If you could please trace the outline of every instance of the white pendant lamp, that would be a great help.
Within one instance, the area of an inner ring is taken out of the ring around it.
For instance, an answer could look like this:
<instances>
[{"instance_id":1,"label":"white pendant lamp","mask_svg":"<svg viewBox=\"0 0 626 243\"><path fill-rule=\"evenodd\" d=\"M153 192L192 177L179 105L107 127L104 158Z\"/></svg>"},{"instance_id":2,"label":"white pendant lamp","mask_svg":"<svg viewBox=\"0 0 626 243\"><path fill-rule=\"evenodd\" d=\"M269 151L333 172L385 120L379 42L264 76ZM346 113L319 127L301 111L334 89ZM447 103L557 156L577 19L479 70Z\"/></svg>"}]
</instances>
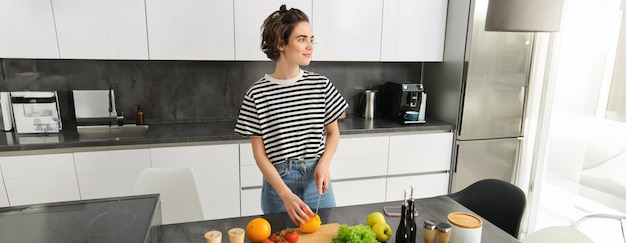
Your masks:
<instances>
[{"instance_id":1,"label":"white pendant lamp","mask_svg":"<svg viewBox=\"0 0 626 243\"><path fill-rule=\"evenodd\" d=\"M563 4L563 0L490 0L489 3L486 18L485 31L499 31L522 32L554 32L559 31Z\"/></svg>"}]
</instances>

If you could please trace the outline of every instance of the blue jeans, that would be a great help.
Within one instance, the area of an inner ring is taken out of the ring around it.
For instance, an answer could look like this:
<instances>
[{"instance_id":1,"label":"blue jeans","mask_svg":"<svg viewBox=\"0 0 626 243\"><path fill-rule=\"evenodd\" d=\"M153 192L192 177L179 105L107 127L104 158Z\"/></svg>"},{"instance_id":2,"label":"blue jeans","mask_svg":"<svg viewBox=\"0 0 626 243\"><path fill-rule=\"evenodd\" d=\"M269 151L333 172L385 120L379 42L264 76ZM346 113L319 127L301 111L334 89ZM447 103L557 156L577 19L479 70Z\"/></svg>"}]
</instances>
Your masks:
<instances>
[{"instance_id":1,"label":"blue jeans","mask_svg":"<svg viewBox=\"0 0 626 243\"><path fill-rule=\"evenodd\" d=\"M313 176L316 165L319 158L302 160L300 159L287 160L283 162L274 163L274 166L283 180L290 189L295 194L301 199L314 211L317 205L319 193ZM269 182L264 177L261 198L261 206L264 214L286 212L283 202ZM332 184L330 184L327 191L321 196L319 208L328 208L336 206L334 195L332 188Z\"/></svg>"}]
</instances>

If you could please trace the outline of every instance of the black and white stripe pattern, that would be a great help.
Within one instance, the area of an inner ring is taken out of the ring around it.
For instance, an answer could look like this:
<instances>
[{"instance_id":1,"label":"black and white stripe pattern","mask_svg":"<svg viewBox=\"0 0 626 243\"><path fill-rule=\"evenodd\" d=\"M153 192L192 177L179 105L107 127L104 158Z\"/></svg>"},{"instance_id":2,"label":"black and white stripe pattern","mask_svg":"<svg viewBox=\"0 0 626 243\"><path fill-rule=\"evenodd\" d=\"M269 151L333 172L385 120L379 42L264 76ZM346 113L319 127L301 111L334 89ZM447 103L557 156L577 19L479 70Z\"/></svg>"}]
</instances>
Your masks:
<instances>
[{"instance_id":1,"label":"black and white stripe pattern","mask_svg":"<svg viewBox=\"0 0 626 243\"><path fill-rule=\"evenodd\" d=\"M282 161L288 158L310 158L323 153L325 142L324 127L337 119L348 106L346 101L327 78L316 73L301 70L301 76L288 83L281 80L276 80L267 75L252 85L250 89L246 92L235 128L235 132L244 136L262 136L266 152L269 158L273 163Z\"/></svg>"}]
</instances>

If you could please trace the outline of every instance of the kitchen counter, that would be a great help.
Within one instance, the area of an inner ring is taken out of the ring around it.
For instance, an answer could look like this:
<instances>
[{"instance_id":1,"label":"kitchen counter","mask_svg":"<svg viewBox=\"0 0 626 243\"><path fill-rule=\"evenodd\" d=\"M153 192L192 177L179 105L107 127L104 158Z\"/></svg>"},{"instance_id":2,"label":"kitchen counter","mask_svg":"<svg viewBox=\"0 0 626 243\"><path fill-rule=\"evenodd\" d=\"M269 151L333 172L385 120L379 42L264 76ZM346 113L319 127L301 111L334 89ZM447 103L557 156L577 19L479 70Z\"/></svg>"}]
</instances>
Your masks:
<instances>
[{"instance_id":1,"label":"kitchen counter","mask_svg":"<svg viewBox=\"0 0 626 243\"><path fill-rule=\"evenodd\" d=\"M151 195L145 195L121 197L86 200L38 204L0 208L0 242L103 242L150 242L157 237L154 228L161 224L159 197L156 193Z\"/></svg>"},{"instance_id":2,"label":"kitchen counter","mask_svg":"<svg viewBox=\"0 0 626 243\"><path fill-rule=\"evenodd\" d=\"M18 136L13 132L0 132L0 153L4 155L14 155L44 150L59 149L66 151L79 151L86 148L91 149L99 147L105 148L112 146L153 146L161 144L184 143L222 143L239 140L248 140L233 132L235 121L221 121L215 122L173 123L151 124L144 137L140 138L109 139L93 140L80 140L75 126L65 125L63 129L59 134L43 135L22 135ZM349 117L339 121L339 127L342 135L372 134L379 133L391 133L441 131L452 131L455 125L431 119L424 124L417 124L403 125L384 118L369 120L359 117Z\"/></svg>"},{"instance_id":3,"label":"kitchen counter","mask_svg":"<svg viewBox=\"0 0 626 243\"><path fill-rule=\"evenodd\" d=\"M222 241L227 241L227 231L233 227L246 228L247 223L254 218L259 216L245 217L194 222L167 225L163 225L158 228L158 232L159 242L195 242L200 243L205 242L203 236L205 232L212 230L218 230L222 232ZM425 198L416 200L416 209L419 214L416 219L416 224L421 227L417 232L417 242L422 242L423 236L423 232L421 229L424 220L428 219L437 222L446 222L448 214L452 212L467 212L471 213L471 211L447 196L438 196L440 197ZM383 212L383 206L399 206L401 201L380 203L323 209L319 209L319 214L323 223L334 223L347 224L349 227L357 224L366 224L366 218L369 213L377 211ZM518 240L489 222L483 219L482 242L512 243L519 242ZM286 213L261 215L260 216L268 220L272 227L272 231L275 232L288 227L295 227ZM392 217L386 216L386 221L391 227L394 234L387 242L391 243L395 242L395 232L399 223L400 217ZM247 238L245 242L249 242Z\"/></svg>"}]
</instances>

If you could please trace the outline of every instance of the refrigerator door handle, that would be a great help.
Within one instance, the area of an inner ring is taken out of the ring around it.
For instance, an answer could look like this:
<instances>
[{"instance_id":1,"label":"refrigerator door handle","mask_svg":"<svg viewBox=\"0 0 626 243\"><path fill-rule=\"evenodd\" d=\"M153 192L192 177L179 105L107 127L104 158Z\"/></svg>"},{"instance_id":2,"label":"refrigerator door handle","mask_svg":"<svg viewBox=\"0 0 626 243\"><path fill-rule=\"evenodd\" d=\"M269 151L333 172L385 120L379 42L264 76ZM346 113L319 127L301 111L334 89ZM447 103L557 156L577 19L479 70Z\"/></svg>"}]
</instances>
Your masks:
<instances>
[{"instance_id":1,"label":"refrigerator door handle","mask_svg":"<svg viewBox=\"0 0 626 243\"><path fill-rule=\"evenodd\" d=\"M518 180L518 175L520 168L521 164L520 162L522 158L522 150L524 137L521 137L521 136L517 138L519 142L518 141L517 148L515 162L514 167L513 165L513 170L511 178L511 182L517 184Z\"/></svg>"},{"instance_id":2,"label":"refrigerator door handle","mask_svg":"<svg viewBox=\"0 0 626 243\"><path fill-rule=\"evenodd\" d=\"M455 154L454 163L453 174L457 172L458 158L459 145L457 142L456 147Z\"/></svg>"}]
</instances>

